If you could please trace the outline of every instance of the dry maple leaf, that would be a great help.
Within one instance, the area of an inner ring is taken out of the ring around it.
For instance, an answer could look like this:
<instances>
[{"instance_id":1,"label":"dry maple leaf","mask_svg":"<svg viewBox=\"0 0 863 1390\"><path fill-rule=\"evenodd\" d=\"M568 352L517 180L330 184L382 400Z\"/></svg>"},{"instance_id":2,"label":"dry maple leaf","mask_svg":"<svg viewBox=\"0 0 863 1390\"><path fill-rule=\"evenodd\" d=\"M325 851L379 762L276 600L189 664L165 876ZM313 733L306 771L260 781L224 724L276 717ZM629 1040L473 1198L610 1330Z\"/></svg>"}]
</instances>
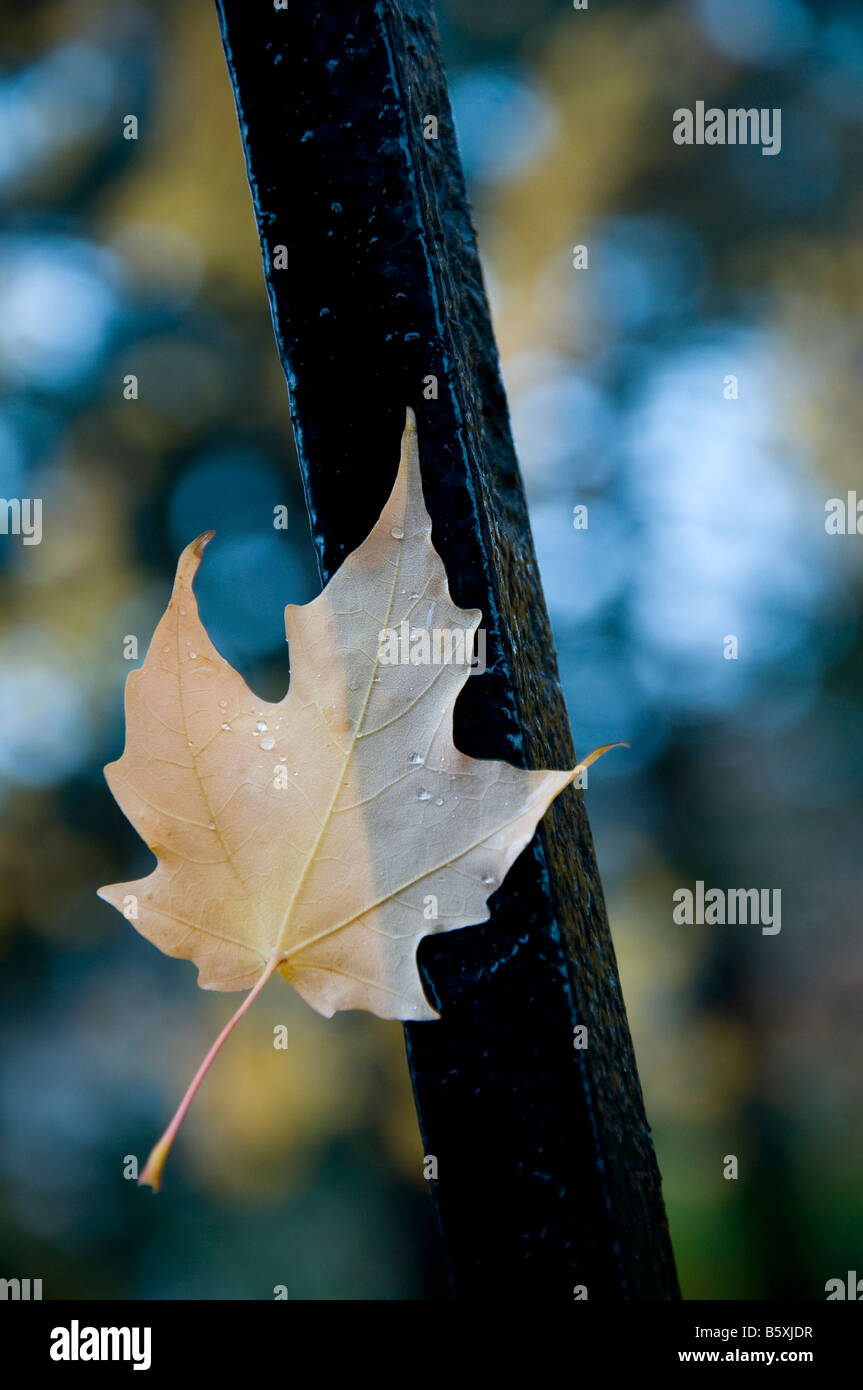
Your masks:
<instances>
[{"instance_id":1,"label":"dry maple leaf","mask_svg":"<svg viewBox=\"0 0 863 1390\"><path fill-rule=\"evenodd\" d=\"M111 792L159 861L149 877L98 890L166 954L194 960L203 989L252 990L209 1052L140 1179L158 1188L162 1165L188 1105L222 1042L276 969L322 1014L359 1007L389 1019L430 1020L439 1016L424 997L415 952L423 936L487 921L488 900L528 842L550 801L606 748L597 750L571 771L524 771L503 762L472 759L455 749L452 731L455 700L470 673L470 648L482 614L453 605L423 500L414 413L408 410L396 483L377 524L312 603L285 609L292 671L288 693L274 705L260 700L214 647L200 621L192 585L209 533L205 533L182 552L170 601L141 668L131 673L126 686L126 746L121 758L104 769ZM402 640L397 663L390 661L394 633ZM412 662L411 654L442 659Z\"/></svg>"}]
</instances>

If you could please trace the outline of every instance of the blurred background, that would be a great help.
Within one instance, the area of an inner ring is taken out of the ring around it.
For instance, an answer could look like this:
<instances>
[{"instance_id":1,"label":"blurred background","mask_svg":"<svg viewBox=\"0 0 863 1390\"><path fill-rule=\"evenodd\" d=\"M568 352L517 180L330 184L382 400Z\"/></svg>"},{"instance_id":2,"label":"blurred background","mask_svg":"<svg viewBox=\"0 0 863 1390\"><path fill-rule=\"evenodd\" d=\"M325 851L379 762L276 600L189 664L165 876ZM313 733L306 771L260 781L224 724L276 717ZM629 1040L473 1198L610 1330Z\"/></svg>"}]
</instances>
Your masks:
<instances>
[{"instance_id":1,"label":"blurred background","mask_svg":"<svg viewBox=\"0 0 863 1390\"><path fill-rule=\"evenodd\" d=\"M456 119L570 715L580 751L615 737L633 745L592 772L588 803L685 1297L824 1298L824 1285L863 1261L862 1039L863 538L825 533L825 503L857 485L863 372L863 15L858 5L807 0L607 0L579 13L563 0L450 0L437 6ZM126 637L145 651L183 544L207 526L221 535L197 585L204 619L220 649L267 699L283 692L288 672L281 609L318 591L232 100L213 7L189 0L48 0L0 9L0 496L44 498L43 544L0 535L0 1273L43 1279L45 1297L268 1298L281 1283L297 1298L429 1299L446 1293L399 1028L359 1014L323 1021L288 989L266 991L221 1056L184 1129L158 1203L122 1177L126 1155L144 1157L226 1014L226 998L196 990L194 968L164 958L95 896L96 885L148 873L152 860L109 797L100 768L122 750ZM782 108L782 156L744 147L683 148L671 141L673 109L708 105ZM701 879L709 886L782 889L782 932L674 924L671 894ZM279 503L290 508L287 535L260 523ZM289 1026L289 1052L273 1050L274 1024ZM126 114L138 115L138 140L122 138ZM722 1178L728 1154L739 1157L738 1181ZM573 268L574 246L588 247L588 269ZM139 399L123 397L130 373L141 383ZM573 508L585 505L589 527L575 530Z\"/></svg>"}]
</instances>

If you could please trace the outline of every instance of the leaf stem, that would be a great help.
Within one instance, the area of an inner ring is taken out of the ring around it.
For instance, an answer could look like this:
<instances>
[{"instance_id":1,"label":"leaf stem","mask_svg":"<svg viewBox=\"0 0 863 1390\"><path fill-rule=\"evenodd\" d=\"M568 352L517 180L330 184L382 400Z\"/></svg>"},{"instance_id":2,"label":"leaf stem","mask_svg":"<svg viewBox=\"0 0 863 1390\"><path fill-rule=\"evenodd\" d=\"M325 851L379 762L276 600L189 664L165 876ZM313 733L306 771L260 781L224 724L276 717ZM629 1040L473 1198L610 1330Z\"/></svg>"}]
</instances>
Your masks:
<instances>
[{"instance_id":1,"label":"leaf stem","mask_svg":"<svg viewBox=\"0 0 863 1390\"><path fill-rule=\"evenodd\" d=\"M163 1167L174 1140L195 1095L206 1074L223 1044L243 1015L252 1004L283 959L281 953L273 953L261 976L216 1038L194 1076L165 1132L152 1150L138 1180L138 1185L149 1185L155 1191L159 1191Z\"/></svg>"}]
</instances>

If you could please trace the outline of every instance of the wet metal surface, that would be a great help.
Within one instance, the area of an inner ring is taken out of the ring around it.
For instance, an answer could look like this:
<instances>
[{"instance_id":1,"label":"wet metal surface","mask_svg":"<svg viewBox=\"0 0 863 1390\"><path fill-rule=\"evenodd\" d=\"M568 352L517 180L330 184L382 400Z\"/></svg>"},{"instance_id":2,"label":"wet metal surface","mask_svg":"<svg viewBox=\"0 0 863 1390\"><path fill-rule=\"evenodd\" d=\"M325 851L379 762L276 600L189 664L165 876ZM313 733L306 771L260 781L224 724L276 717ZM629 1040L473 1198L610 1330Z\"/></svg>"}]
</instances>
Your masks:
<instances>
[{"instance_id":1,"label":"wet metal surface","mask_svg":"<svg viewBox=\"0 0 863 1390\"><path fill-rule=\"evenodd\" d=\"M406 405L416 410L426 497L456 603L483 609L489 671L469 682L456 707L456 743L467 753L538 767L572 767L574 756L533 549L430 7L419 0L326 6L296 3L284 11L242 0L218 0L224 41L237 99L277 341L286 376L315 544L325 579L367 534L392 486ZM564 792L494 898L490 923L423 942L419 954L428 993L442 1011L442 1021L406 1027L407 1048L426 1152L438 1159L439 1178L431 1184L457 1297L573 1297L573 1285L587 1285L589 1298L665 1298L678 1296L656 1164L645 1116L598 875L580 793ZM573 1048L575 1025L589 1026L589 1048ZM423 116L437 116L438 140L424 139ZM438 399L424 398L427 377L437 377Z\"/></svg>"}]
</instances>

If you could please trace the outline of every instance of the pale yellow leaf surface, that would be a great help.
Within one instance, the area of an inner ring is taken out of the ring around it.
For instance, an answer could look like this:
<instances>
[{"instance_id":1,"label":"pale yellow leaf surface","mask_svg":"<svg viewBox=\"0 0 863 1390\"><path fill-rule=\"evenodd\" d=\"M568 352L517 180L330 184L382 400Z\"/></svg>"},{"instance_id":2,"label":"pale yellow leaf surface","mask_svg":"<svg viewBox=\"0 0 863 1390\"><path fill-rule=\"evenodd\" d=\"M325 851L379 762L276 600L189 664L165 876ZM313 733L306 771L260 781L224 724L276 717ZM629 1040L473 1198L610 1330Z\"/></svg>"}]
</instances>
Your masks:
<instances>
[{"instance_id":1,"label":"pale yellow leaf surface","mask_svg":"<svg viewBox=\"0 0 863 1390\"><path fill-rule=\"evenodd\" d=\"M415 959L422 936L484 922L489 918L488 900L529 840L549 803L578 771L524 771L498 761L475 760L458 751L453 743L453 709L470 670L464 662L389 664L379 658L383 629L474 631L482 615L453 604L423 498L415 424L409 411L395 485L377 524L312 603L285 609L292 673L288 692L278 704L258 699L211 643L198 614L192 583L211 532L189 545L180 558L172 596L140 670L130 673L126 693L127 744L120 759L106 768L106 778L119 805L158 859L149 877L100 889L100 896L123 911L131 894L137 902L136 928L165 953L195 961L202 988L223 990L249 989L276 954L280 972L320 1014L361 1007L385 1018L420 1020L438 1017L424 995Z\"/></svg>"}]
</instances>

